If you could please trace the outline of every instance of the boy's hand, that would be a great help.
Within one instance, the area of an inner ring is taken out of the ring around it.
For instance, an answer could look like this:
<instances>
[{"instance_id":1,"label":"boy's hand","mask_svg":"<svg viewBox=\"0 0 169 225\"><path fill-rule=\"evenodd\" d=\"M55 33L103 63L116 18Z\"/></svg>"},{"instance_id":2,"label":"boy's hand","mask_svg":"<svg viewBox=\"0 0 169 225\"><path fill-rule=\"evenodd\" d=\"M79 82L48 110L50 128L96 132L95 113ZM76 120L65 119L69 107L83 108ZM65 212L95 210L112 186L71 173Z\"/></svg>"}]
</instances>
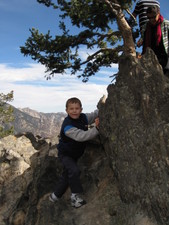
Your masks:
<instances>
[{"instance_id":1,"label":"boy's hand","mask_svg":"<svg viewBox=\"0 0 169 225\"><path fill-rule=\"evenodd\" d=\"M95 120L95 125L98 129L99 127L99 118L98 116Z\"/></svg>"}]
</instances>

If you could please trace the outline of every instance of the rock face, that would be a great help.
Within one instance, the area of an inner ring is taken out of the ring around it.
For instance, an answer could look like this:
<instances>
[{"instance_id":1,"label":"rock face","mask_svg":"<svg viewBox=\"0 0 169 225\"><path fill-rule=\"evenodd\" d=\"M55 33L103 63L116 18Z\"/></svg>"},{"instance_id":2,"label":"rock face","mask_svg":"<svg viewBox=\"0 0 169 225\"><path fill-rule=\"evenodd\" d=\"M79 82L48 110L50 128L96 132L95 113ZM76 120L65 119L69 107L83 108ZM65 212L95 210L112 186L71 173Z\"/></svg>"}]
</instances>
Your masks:
<instances>
[{"instance_id":1,"label":"rock face","mask_svg":"<svg viewBox=\"0 0 169 225\"><path fill-rule=\"evenodd\" d=\"M122 58L120 64L119 72L116 84L113 84L108 87L108 97L105 105L100 110L100 117L103 118L101 124L101 134L106 152L110 160L111 166L117 180L121 199L128 207L128 212L134 204L133 218L138 216L138 214L144 215L152 220L152 224L164 225L169 224L169 135L169 82L168 78L164 76L156 58L153 53L149 50L145 56L141 60L126 58ZM126 214L125 224L133 224L128 222L130 216Z\"/></svg>"},{"instance_id":2,"label":"rock face","mask_svg":"<svg viewBox=\"0 0 169 225\"><path fill-rule=\"evenodd\" d=\"M88 204L77 210L71 207L70 202L70 190L68 190L58 204L51 203L48 198L54 187L59 175L61 174L62 168L57 158L49 155L51 155L50 152L57 151L54 145L50 147L48 143L37 140L31 135L17 137L9 136L0 140L0 154L1 164L0 169L1 173L0 194L0 225L8 225L6 224L14 225L46 225L59 224L57 225L68 224L109 224L111 214L117 213L115 209L112 210L112 204L115 205L120 199L119 193L116 184L112 171L109 166L109 163L105 153L101 146L99 138L89 144L83 157L79 162L82 174L82 180L85 192L85 199L87 200ZM115 203L111 200L116 199Z\"/></svg>"},{"instance_id":3,"label":"rock face","mask_svg":"<svg viewBox=\"0 0 169 225\"><path fill-rule=\"evenodd\" d=\"M81 177L84 188L87 204L77 210L70 206L70 190L68 190L60 201L56 204L49 202L48 197L52 191L61 172L62 168L57 158L57 151L56 146L49 143L30 134L16 136L9 136L0 140L0 225L107 225L169 225L169 142L169 121L168 117L169 103L169 83L168 78L164 76L155 56L151 51L147 51L146 55L140 59L128 58L122 57L119 66L119 73L115 83L108 86L108 97L104 104L100 102L98 105L100 112L100 136L88 144L87 148L84 155L79 162L81 170Z\"/></svg>"}]
</instances>

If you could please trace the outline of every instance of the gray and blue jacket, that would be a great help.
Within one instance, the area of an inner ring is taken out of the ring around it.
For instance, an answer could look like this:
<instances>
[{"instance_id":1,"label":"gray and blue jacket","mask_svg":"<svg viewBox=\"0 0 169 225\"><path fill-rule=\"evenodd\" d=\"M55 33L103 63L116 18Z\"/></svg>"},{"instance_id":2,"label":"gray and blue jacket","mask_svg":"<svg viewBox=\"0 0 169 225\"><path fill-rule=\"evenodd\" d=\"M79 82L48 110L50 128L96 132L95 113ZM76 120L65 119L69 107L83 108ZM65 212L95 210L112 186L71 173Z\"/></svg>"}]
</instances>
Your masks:
<instances>
[{"instance_id":1,"label":"gray and blue jacket","mask_svg":"<svg viewBox=\"0 0 169 225\"><path fill-rule=\"evenodd\" d=\"M98 131L96 127L94 127L90 129L88 129L88 125L93 123L95 119L98 115L98 111L97 110L93 113L87 114L81 113L79 118L77 119L73 119L68 115L64 120L61 128L59 144L57 146L59 154L63 155L67 155L73 158L77 159L83 155L86 145L86 141L90 140L97 136L99 132Z\"/></svg>"}]
</instances>

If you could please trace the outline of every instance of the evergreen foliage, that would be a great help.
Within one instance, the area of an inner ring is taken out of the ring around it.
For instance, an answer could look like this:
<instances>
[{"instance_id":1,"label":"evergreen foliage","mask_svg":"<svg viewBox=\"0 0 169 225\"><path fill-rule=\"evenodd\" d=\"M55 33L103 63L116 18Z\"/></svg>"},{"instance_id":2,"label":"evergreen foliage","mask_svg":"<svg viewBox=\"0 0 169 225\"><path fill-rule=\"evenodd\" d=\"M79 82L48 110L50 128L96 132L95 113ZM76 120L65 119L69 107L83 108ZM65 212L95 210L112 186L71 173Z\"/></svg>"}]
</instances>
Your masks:
<instances>
[{"instance_id":1,"label":"evergreen foliage","mask_svg":"<svg viewBox=\"0 0 169 225\"><path fill-rule=\"evenodd\" d=\"M9 92L11 93L6 94L0 93L0 138L2 138L10 134L13 134L14 128L15 127L11 126L9 128L9 123L13 121L14 120L13 111L13 107L7 104L7 102L9 102L13 101L13 91Z\"/></svg>"},{"instance_id":2,"label":"evergreen foliage","mask_svg":"<svg viewBox=\"0 0 169 225\"><path fill-rule=\"evenodd\" d=\"M31 35L26 41L25 46L21 46L21 52L26 56L31 56L32 59L46 66L46 72L50 72L50 75L46 78L49 79L56 73L64 73L67 69L71 69L71 74L77 74L80 70L80 75L77 77L82 77L84 82L88 81L89 77L93 75L99 71L101 67L110 67L112 63L117 63L118 61L119 53L123 52L127 52L131 53L131 46L135 49L133 42L131 29L124 18L125 10L129 9L134 1L130 0L36 0L38 2L54 9L60 16L60 23L59 27L60 29L54 37L50 34L49 30L47 34L40 33L39 30L34 28L30 29ZM89 49L93 52L85 58L87 59L83 61L80 55L79 51L82 46L86 51ZM77 29L72 31L66 25L65 19L70 19L72 26ZM126 36L130 36L128 40L124 40ZM128 49L125 51L126 45L130 45ZM59 35L61 30L62 35ZM125 34L125 28L127 31Z\"/></svg>"}]
</instances>

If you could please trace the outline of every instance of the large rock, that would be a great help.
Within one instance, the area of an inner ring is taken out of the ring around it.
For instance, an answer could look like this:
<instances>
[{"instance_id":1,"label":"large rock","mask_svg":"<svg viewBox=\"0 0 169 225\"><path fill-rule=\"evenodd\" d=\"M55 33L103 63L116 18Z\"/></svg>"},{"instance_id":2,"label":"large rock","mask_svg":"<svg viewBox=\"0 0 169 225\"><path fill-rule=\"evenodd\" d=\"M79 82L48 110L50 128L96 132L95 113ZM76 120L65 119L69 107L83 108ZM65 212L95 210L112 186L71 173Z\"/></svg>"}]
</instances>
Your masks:
<instances>
[{"instance_id":1,"label":"large rock","mask_svg":"<svg viewBox=\"0 0 169 225\"><path fill-rule=\"evenodd\" d=\"M1 158L6 162L13 172L8 174L8 180L6 179L1 185L1 197L0 224L4 225L8 224L15 225L28 225L66 224L109 224L111 220L111 217L117 213L117 205L121 200L112 171L109 165L108 159L98 139L93 142L89 143L85 153L79 163L82 174L82 181L84 186L85 198L88 204L78 210L71 207L70 202L70 191L69 189L58 203L54 204L48 200L49 193L52 192L60 174L61 174L62 168L57 158L50 155L50 151L58 150L52 146L51 148L47 143L41 144L41 149L38 145L38 150L34 149L32 145L37 146L37 144L30 134L26 136L32 139L30 140L24 136L26 135L17 138L13 136L11 136L1 139ZM18 158L25 162L24 153L28 156L27 159L27 167L15 173L15 166L12 166L12 161L18 161ZM9 151L12 147L14 157L2 153L5 152L11 153ZM17 144L19 141L21 145L21 149ZM19 154L15 156L14 152ZM22 146L24 146L24 151L23 151Z\"/></svg>"},{"instance_id":2,"label":"large rock","mask_svg":"<svg viewBox=\"0 0 169 225\"><path fill-rule=\"evenodd\" d=\"M128 211L121 216L127 219L125 224L132 224L129 217L130 205L134 205L133 218L139 214L143 214L152 221L152 224L165 225L169 224L169 146L169 82L168 78L164 76L160 65L159 65L156 57L151 50L148 50L145 56L140 59L122 57L120 63L118 76L115 84L109 85L108 90L108 97L105 104L100 108L101 126L101 134L106 152L109 158L112 169L117 179L121 200L129 206Z\"/></svg>"}]
</instances>

